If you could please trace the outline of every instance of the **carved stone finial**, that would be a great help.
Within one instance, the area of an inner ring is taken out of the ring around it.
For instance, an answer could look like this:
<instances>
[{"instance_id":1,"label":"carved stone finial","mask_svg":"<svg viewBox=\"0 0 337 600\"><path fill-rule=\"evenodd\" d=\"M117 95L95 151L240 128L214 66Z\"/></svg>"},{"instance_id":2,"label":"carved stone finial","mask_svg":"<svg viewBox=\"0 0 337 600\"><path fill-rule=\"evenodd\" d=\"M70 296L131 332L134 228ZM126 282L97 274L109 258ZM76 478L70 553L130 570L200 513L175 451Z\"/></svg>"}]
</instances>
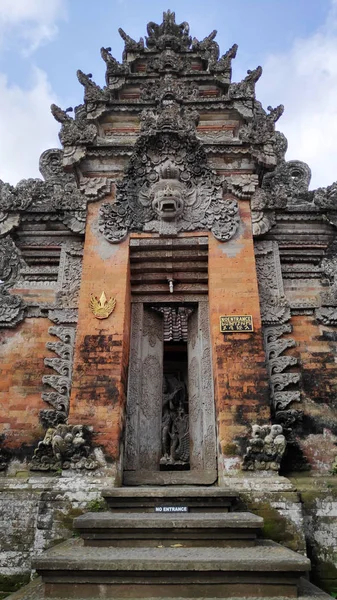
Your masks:
<instances>
[{"instance_id":1,"label":"carved stone finial","mask_svg":"<svg viewBox=\"0 0 337 600\"><path fill-rule=\"evenodd\" d=\"M255 87L256 83L262 75L262 67L258 66L256 69L247 71L247 76L240 82L236 83L232 83L229 90L229 98L245 98L249 97L251 98L255 98Z\"/></svg>"},{"instance_id":2,"label":"carved stone finial","mask_svg":"<svg viewBox=\"0 0 337 600\"><path fill-rule=\"evenodd\" d=\"M118 31L122 39L124 40L125 44L123 54L123 60L126 60L128 52L133 53L140 53L144 51L144 41L142 37L141 37L139 41L137 42L128 35L125 32L122 28L119 28Z\"/></svg>"},{"instance_id":3,"label":"carved stone finial","mask_svg":"<svg viewBox=\"0 0 337 600\"><path fill-rule=\"evenodd\" d=\"M92 79L92 75L83 73L81 70L77 70L77 77L79 82L84 86L85 90L84 100L87 102L92 102L103 101L108 99L107 95Z\"/></svg>"},{"instance_id":4,"label":"carved stone finial","mask_svg":"<svg viewBox=\"0 0 337 600\"><path fill-rule=\"evenodd\" d=\"M237 52L238 48L238 44L234 44L218 61L211 62L209 68L210 72L218 73L220 74L228 72L231 70L231 63L233 59L235 59Z\"/></svg>"},{"instance_id":5,"label":"carved stone finial","mask_svg":"<svg viewBox=\"0 0 337 600\"><path fill-rule=\"evenodd\" d=\"M214 41L217 34L217 30L213 30L212 32L201 41L199 41L195 38L193 38L192 45L192 50L195 52L200 53L206 58L207 58L213 62L219 59L220 52L218 43Z\"/></svg>"},{"instance_id":6,"label":"carved stone finial","mask_svg":"<svg viewBox=\"0 0 337 600\"><path fill-rule=\"evenodd\" d=\"M189 24L186 22L182 22L181 24L177 24L175 20L175 13L169 10L163 13L163 22L159 25L153 22L148 22L147 29L148 36L144 39L146 39L147 48L160 51L169 48L178 51L188 50L191 46L192 40L189 34Z\"/></svg>"}]
</instances>

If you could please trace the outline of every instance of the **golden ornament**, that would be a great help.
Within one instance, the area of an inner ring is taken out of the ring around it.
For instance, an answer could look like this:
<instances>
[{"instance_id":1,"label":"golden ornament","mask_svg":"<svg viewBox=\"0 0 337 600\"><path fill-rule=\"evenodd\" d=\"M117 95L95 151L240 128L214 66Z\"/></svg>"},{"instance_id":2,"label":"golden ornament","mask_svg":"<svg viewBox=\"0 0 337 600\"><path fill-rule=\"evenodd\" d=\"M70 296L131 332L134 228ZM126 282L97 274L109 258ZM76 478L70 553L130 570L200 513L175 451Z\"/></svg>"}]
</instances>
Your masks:
<instances>
[{"instance_id":1,"label":"golden ornament","mask_svg":"<svg viewBox=\"0 0 337 600\"><path fill-rule=\"evenodd\" d=\"M116 299L113 297L111 297L110 300L107 300L104 290L99 299L93 295L91 296L90 305L92 311L94 315L97 319L104 319L108 317L112 313L115 308L116 304Z\"/></svg>"}]
</instances>

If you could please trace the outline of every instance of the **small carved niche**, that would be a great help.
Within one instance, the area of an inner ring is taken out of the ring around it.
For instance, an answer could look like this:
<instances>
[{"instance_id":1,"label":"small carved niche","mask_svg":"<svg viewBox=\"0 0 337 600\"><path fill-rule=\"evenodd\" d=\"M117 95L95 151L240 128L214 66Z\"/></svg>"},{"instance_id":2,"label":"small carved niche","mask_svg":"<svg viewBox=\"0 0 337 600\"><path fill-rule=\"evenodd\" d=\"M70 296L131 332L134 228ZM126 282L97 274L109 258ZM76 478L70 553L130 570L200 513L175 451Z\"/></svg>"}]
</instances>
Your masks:
<instances>
[{"instance_id":1,"label":"small carved niche","mask_svg":"<svg viewBox=\"0 0 337 600\"><path fill-rule=\"evenodd\" d=\"M163 369L162 425L161 430L161 449L160 470L190 470L190 445L189 422L188 389L188 359L187 350L188 328L187 321L193 311L192 307L172 306L153 306L152 309L163 314L164 324Z\"/></svg>"},{"instance_id":2,"label":"small carved niche","mask_svg":"<svg viewBox=\"0 0 337 600\"><path fill-rule=\"evenodd\" d=\"M160 470L190 470L190 451L189 418L187 384L187 346L186 342L165 342L164 346L163 369L163 394L161 439L162 447L162 453L160 461Z\"/></svg>"}]
</instances>

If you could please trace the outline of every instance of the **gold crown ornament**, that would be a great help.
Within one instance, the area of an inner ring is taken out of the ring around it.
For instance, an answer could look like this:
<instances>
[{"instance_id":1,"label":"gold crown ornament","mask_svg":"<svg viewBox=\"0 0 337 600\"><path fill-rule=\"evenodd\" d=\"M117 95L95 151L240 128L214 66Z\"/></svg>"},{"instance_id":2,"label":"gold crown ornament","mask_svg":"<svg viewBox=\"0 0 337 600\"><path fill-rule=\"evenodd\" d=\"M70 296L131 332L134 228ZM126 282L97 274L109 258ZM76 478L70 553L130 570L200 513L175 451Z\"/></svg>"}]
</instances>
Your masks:
<instances>
[{"instance_id":1,"label":"gold crown ornament","mask_svg":"<svg viewBox=\"0 0 337 600\"><path fill-rule=\"evenodd\" d=\"M115 308L116 304L116 299L112 296L109 301L106 296L104 290L99 299L96 296L92 295L90 301L90 305L92 312L97 319L103 319L108 318Z\"/></svg>"}]
</instances>

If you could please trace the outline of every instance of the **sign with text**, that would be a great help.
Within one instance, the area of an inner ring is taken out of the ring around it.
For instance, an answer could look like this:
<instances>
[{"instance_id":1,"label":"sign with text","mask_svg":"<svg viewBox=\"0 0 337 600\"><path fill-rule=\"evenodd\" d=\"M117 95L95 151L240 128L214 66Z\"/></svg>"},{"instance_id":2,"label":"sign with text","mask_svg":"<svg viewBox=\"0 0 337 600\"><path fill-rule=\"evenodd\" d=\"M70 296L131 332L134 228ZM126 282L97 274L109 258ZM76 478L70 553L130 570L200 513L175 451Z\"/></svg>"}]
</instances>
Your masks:
<instances>
[{"instance_id":1,"label":"sign with text","mask_svg":"<svg viewBox=\"0 0 337 600\"><path fill-rule=\"evenodd\" d=\"M186 506L158 506L156 507L155 508L155 512L158 513L171 513L184 512L188 512L188 507Z\"/></svg>"},{"instance_id":2,"label":"sign with text","mask_svg":"<svg viewBox=\"0 0 337 600\"><path fill-rule=\"evenodd\" d=\"M253 332L253 320L251 315L226 315L224 316L220 316L220 332L224 333L239 332Z\"/></svg>"}]
</instances>

